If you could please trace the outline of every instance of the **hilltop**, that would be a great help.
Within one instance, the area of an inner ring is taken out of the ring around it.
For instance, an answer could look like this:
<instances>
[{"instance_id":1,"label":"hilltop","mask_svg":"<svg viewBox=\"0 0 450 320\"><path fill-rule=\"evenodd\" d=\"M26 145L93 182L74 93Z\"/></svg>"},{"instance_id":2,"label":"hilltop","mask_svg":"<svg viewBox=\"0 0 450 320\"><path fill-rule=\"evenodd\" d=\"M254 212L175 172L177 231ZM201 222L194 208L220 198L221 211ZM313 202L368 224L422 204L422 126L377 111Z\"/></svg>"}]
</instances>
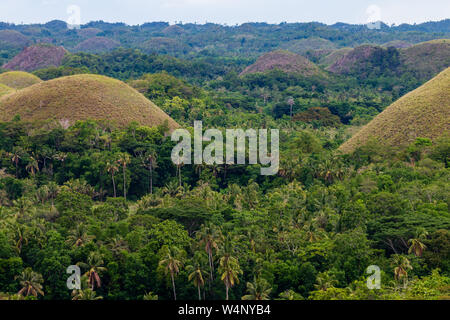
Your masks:
<instances>
[{"instance_id":1,"label":"hilltop","mask_svg":"<svg viewBox=\"0 0 450 320\"><path fill-rule=\"evenodd\" d=\"M309 38L303 39L290 41L282 45L281 48L299 54L303 54L310 50L318 50L335 49L336 45L332 42L328 40L321 38L311 37L313 38Z\"/></svg>"},{"instance_id":2,"label":"hilltop","mask_svg":"<svg viewBox=\"0 0 450 320\"><path fill-rule=\"evenodd\" d=\"M36 76L32 74L26 72L20 71L12 71L10 72L0 73L0 83L14 89L22 89L33 85L43 81Z\"/></svg>"},{"instance_id":3,"label":"hilltop","mask_svg":"<svg viewBox=\"0 0 450 320\"><path fill-rule=\"evenodd\" d=\"M360 72L365 66L370 59L375 55L377 51L384 50L380 47L375 45L363 45L346 52L345 54L337 58L334 63L327 67L327 70L334 73L343 74L351 74L356 72Z\"/></svg>"},{"instance_id":4,"label":"hilltop","mask_svg":"<svg viewBox=\"0 0 450 320\"><path fill-rule=\"evenodd\" d=\"M57 67L61 65L63 59L67 52L63 47L58 47L46 44L40 44L32 46L25 49L11 60L3 66L3 68L9 70L34 71L39 69L46 68L53 66Z\"/></svg>"},{"instance_id":5,"label":"hilltop","mask_svg":"<svg viewBox=\"0 0 450 320\"><path fill-rule=\"evenodd\" d=\"M291 73L297 73L306 76L320 75L322 72L319 67L306 58L297 54L288 51L282 50L278 50L263 55L257 59L255 63L245 68L241 75L244 75L253 73L264 72L276 69Z\"/></svg>"},{"instance_id":6,"label":"hilltop","mask_svg":"<svg viewBox=\"0 0 450 320\"><path fill-rule=\"evenodd\" d=\"M340 147L340 150L346 153L354 151L357 147L365 144L370 139L374 138L384 144L394 146L401 146L406 145L412 142L418 137L435 139L450 129L450 68L447 69L420 87L402 97L387 108Z\"/></svg>"},{"instance_id":7,"label":"hilltop","mask_svg":"<svg viewBox=\"0 0 450 320\"><path fill-rule=\"evenodd\" d=\"M143 125L152 126L162 124L167 121L170 129L175 129L179 125L154 104L137 91L121 81L103 76L89 74L64 77L40 83L6 96L0 99L0 121L8 121L18 114L23 120L28 121L54 119L68 123L72 123L78 120L92 119L99 120L109 120L123 126L135 121Z\"/></svg>"}]
</instances>

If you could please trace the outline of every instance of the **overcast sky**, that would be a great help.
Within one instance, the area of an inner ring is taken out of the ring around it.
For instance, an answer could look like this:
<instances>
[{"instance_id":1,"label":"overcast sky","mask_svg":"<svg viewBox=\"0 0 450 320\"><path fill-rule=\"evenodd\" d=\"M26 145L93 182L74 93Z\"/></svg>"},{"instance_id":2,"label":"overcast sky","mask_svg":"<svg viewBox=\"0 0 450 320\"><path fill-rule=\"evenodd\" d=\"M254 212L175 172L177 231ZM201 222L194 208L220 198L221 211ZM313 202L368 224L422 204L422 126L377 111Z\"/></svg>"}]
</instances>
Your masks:
<instances>
[{"instance_id":1,"label":"overcast sky","mask_svg":"<svg viewBox=\"0 0 450 320\"><path fill-rule=\"evenodd\" d=\"M363 23L380 20L389 24L414 23L442 20L450 17L450 0L292 0L0 0L0 21L19 23L41 23L56 19L67 21L71 15L67 12L70 5L77 5L80 9L81 24L98 19L110 22L124 22L128 24L138 24L154 21L166 21L172 23L176 21L204 23L209 22L233 24L248 22L258 22L279 23L284 21L291 22L304 22L317 21L329 24L337 22L358 23Z\"/></svg>"}]
</instances>

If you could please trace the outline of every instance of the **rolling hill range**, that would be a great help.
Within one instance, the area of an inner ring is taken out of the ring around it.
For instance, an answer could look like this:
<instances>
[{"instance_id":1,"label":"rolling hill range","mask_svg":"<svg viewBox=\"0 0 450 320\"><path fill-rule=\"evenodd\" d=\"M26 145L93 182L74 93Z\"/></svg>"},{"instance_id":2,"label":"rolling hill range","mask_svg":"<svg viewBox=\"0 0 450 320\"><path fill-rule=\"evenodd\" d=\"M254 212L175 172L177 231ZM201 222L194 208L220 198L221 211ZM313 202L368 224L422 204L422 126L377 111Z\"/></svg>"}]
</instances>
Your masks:
<instances>
[{"instance_id":1,"label":"rolling hill range","mask_svg":"<svg viewBox=\"0 0 450 320\"><path fill-rule=\"evenodd\" d=\"M25 49L2 67L5 69L10 70L18 70L25 71L29 72L48 67L53 66L57 67L61 65L62 60L67 52L63 47L58 47L46 44L40 44L32 46Z\"/></svg>"},{"instance_id":2,"label":"rolling hill range","mask_svg":"<svg viewBox=\"0 0 450 320\"><path fill-rule=\"evenodd\" d=\"M278 50L263 55L257 59L255 63L249 66L242 71L241 75L244 75L254 73L264 72L272 70L277 69L281 70L285 72L301 74L301 75L308 76L320 75L323 74L322 70L316 65L309 60L304 57L294 53L288 51L282 50Z\"/></svg>"},{"instance_id":3,"label":"rolling hill range","mask_svg":"<svg viewBox=\"0 0 450 320\"><path fill-rule=\"evenodd\" d=\"M108 120L120 126L124 126L134 121L147 126L163 124L166 120L170 129L178 128L178 124L153 103L128 85L118 80L102 76L89 74L64 77L40 83L0 98L0 121L9 121L16 115L20 115L22 120L29 121L53 119L70 123L80 120L92 119L97 120Z\"/></svg>"},{"instance_id":4,"label":"rolling hill range","mask_svg":"<svg viewBox=\"0 0 450 320\"><path fill-rule=\"evenodd\" d=\"M11 72L0 73L0 83L14 89L22 89L34 85L43 81L33 74L21 71L9 71Z\"/></svg>"},{"instance_id":5,"label":"rolling hill range","mask_svg":"<svg viewBox=\"0 0 450 320\"><path fill-rule=\"evenodd\" d=\"M10 48L16 48L21 49L25 47L31 43L31 41L28 37L17 31L13 30L0 30L0 48L4 46L6 46Z\"/></svg>"},{"instance_id":6,"label":"rolling hill range","mask_svg":"<svg viewBox=\"0 0 450 320\"><path fill-rule=\"evenodd\" d=\"M420 87L402 97L387 108L340 147L340 150L346 153L350 153L373 138L379 141L385 145L396 146L403 146L411 143L418 137L435 139L450 130L450 68L448 68Z\"/></svg>"}]
</instances>

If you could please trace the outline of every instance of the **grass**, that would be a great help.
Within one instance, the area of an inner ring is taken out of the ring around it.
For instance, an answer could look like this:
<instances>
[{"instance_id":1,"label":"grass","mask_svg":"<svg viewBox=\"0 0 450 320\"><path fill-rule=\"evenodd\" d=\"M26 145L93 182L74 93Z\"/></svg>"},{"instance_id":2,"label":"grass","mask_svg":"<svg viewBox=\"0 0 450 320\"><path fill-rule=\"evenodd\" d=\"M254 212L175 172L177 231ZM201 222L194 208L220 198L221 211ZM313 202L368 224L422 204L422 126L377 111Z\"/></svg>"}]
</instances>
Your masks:
<instances>
[{"instance_id":1,"label":"grass","mask_svg":"<svg viewBox=\"0 0 450 320\"><path fill-rule=\"evenodd\" d=\"M419 137L434 139L441 136L450 129L450 68L448 68L420 87L402 97L387 108L340 147L340 150L345 153L351 153L358 147L364 145L373 138L385 145L402 147L409 144Z\"/></svg>"},{"instance_id":2,"label":"grass","mask_svg":"<svg viewBox=\"0 0 450 320\"><path fill-rule=\"evenodd\" d=\"M437 39L435 40L429 41L417 44L408 48L400 50L400 59L406 70L412 72L423 79L429 79L441 71L450 66L450 39Z\"/></svg>"},{"instance_id":3,"label":"grass","mask_svg":"<svg viewBox=\"0 0 450 320\"><path fill-rule=\"evenodd\" d=\"M134 121L147 126L153 126L161 124L167 120L170 129L178 128L178 124L153 103L137 91L121 81L103 76L87 74L64 77L40 83L0 98L0 121L9 121L16 115L20 115L22 120L29 121L41 121L51 119L71 124L78 120L85 120L89 119L110 121L120 126L125 126Z\"/></svg>"},{"instance_id":4,"label":"grass","mask_svg":"<svg viewBox=\"0 0 450 320\"><path fill-rule=\"evenodd\" d=\"M271 52L267 53L258 58L258 60L253 64L247 67L241 74L242 75L269 71L274 69L278 69L286 72L297 73L305 76L322 75L323 71L319 67L309 60L304 57L294 53L284 50L278 50Z\"/></svg>"},{"instance_id":5,"label":"grass","mask_svg":"<svg viewBox=\"0 0 450 320\"><path fill-rule=\"evenodd\" d=\"M61 65L63 59L67 52L63 47L58 47L48 44L38 44L26 48L20 53L13 58L13 59L3 66L4 69L11 70L17 70L26 71L30 72L36 70L46 68L53 66L57 67Z\"/></svg>"},{"instance_id":6,"label":"grass","mask_svg":"<svg viewBox=\"0 0 450 320\"><path fill-rule=\"evenodd\" d=\"M5 85L0 83L0 97L1 97L7 94L11 93L15 91L14 89L9 87Z\"/></svg>"},{"instance_id":7,"label":"grass","mask_svg":"<svg viewBox=\"0 0 450 320\"><path fill-rule=\"evenodd\" d=\"M8 72L2 73L0 75L0 84L2 84L14 89L22 89L33 85L41 82L42 80L40 79L36 76L26 72L18 71L10 71L12 72Z\"/></svg>"}]
</instances>

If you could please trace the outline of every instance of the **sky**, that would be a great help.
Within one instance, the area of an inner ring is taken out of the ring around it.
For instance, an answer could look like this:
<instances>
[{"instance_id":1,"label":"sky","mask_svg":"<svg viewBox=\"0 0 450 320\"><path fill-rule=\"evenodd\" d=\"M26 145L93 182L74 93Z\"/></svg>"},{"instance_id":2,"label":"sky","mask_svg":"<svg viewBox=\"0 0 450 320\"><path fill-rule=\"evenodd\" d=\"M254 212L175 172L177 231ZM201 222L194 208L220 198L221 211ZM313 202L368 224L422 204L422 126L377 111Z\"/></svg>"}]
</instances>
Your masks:
<instances>
[{"instance_id":1,"label":"sky","mask_svg":"<svg viewBox=\"0 0 450 320\"><path fill-rule=\"evenodd\" d=\"M145 22L162 21L173 23L201 23L209 22L232 25L248 22L265 22L269 23L292 22L307 22L316 21L328 24L339 22L362 24L369 22L382 21L388 24L415 23L440 20L450 18L450 0L444 0L295 0L0 0L0 21L16 23L44 23L55 19L72 22L78 21L82 24L92 21L101 20L109 22L124 22L131 25L141 24Z\"/></svg>"}]
</instances>

